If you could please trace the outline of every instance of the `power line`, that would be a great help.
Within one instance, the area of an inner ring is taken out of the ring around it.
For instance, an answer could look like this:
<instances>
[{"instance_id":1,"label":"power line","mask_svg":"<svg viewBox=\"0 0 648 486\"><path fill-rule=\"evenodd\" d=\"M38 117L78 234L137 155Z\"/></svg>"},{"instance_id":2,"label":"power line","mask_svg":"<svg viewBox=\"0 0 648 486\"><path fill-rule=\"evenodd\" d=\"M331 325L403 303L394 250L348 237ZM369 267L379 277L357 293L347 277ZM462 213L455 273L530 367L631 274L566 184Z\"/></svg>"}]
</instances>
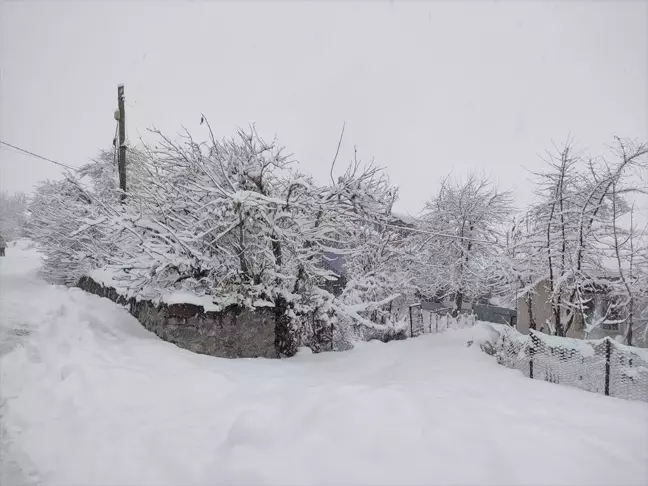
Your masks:
<instances>
[{"instance_id":1,"label":"power line","mask_svg":"<svg viewBox=\"0 0 648 486\"><path fill-rule=\"evenodd\" d=\"M13 145L3 141L0 141L0 144L2 144L29 155L49 162L54 164L74 171L79 170L67 165L39 155L29 151Z\"/></svg>"}]
</instances>

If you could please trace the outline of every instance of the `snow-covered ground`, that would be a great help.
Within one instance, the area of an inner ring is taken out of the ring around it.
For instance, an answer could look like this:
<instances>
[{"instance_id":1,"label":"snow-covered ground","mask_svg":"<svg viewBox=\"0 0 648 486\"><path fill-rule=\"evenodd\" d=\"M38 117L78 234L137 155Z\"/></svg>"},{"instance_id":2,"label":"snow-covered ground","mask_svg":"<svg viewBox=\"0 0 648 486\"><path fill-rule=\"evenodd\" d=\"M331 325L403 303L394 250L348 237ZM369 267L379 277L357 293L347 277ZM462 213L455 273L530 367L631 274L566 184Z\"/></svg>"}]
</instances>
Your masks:
<instances>
[{"instance_id":1,"label":"snow-covered ground","mask_svg":"<svg viewBox=\"0 0 648 486\"><path fill-rule=\"evenodd\" d=\"M2 403L2 486L26 484L79 485L280 485L583 484L648 484L648 406L530 379L501 366L474 346L465 346L477 328L389 343L362 343L349 353L301 354L291 360L226 360L192 354L164 342L142 328L125 310L107 300L77 290L50 286L37 278L38 254L22 245L0 260L1 383Z\"/></svg>"}]
</instances>

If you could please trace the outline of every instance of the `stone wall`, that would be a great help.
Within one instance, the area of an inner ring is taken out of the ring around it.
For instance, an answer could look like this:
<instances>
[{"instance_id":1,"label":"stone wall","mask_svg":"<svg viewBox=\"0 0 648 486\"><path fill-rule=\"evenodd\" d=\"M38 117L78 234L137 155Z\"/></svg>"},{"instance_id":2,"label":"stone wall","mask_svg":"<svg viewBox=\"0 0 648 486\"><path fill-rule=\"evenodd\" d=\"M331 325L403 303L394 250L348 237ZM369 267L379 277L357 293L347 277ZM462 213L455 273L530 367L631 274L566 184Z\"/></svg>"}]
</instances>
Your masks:
<instances>
[{"instance_id":1,"label":"stone wall","mask_svg":"<svg viewBox=\"0 0 648 486\"><path fill-rule=\"evenodd\" d=\"M137 301L118 294L114 288L104 286L87 277L82 277L77 286L86 291L109 299L119 304L127 306L131 314L147 329L165 340L185 349L198 353L227 358L251 358L256 357L275 358L279 357L275 345L275 331L276 313L273 308L261 308L253 310L232 306L221 312L204 312L203 307L190 304L158 305L148 301Z\"/></svg>"}]
</instances>

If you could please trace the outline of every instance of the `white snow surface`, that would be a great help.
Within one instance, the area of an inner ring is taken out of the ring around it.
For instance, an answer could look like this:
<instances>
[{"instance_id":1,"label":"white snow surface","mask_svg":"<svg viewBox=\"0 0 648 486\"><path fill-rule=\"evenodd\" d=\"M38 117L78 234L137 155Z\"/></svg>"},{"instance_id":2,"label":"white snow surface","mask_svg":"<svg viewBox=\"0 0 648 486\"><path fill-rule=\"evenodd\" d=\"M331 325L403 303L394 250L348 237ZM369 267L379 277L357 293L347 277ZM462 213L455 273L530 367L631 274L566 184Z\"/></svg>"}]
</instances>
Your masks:
<instances>
[{"instance_id":1,"label":"white snow surface","mask_svg":"<svg viewBox=\"0 0 648 486\"><path fill-rule=\"evenodd\" d=\"M193 354L164 342L144 329L121 306L81 291L48 285L38 278L39 256L33 249L9 248L6 258L0 257L1 407L2 416L1 485L6 486L31 484L58 485L428 485L440 484L473 485L645 485L648 481L648 407L645 403L621 400L528 378L501 365L466 341L485 336L483 326L390 343L362 343L350 352L314 354L303 351L290 360L228 360Z\"/></svg>"}]
</instances>

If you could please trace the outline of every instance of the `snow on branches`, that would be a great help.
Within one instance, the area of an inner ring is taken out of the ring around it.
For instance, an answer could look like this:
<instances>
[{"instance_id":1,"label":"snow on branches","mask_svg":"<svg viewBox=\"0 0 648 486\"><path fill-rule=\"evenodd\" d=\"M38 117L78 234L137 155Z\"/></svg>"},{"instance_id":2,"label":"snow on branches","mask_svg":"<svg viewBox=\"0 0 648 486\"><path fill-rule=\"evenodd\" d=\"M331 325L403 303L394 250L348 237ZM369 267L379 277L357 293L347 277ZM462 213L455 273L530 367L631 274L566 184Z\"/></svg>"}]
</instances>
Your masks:
<instances>
[{"instance_id":1,"label":"snow on branches","mask_svg":"<svg viewBox=\"0 0 648 486\"><path fill-rule=\"evenodd\" d=\"M206 120L207 139L198 141L187 132L173 139L154 129L155 142L140 148L129 147L127 160L128 194L121 194L113 152L102 152L92 163L56 182L44 182L35 190L27 232L45 252L44 273L53 282L72 284L95 269L110 275L110 283L127 296L161 302L170 295L191 295L215 309L236 305L249 307L268 306L275 309L278 348L285 355L294 354L298 342L357 334L382 337L395 334L408 304L416 299L454 300L454 313L461 312L464 302L486 302L495 297L533 299L537 284L549 285L553 317L548 325L554 334L564 335L591 306L591 289L603 285L593 270L604 268L603 260L613 261L620 278L606 281L626 311L624 319L641 321L647 287L645 235L633 226L628 231L621 221L631 210L627 196L645 189L632 174L645 167L646 146L618 139L613 159L584 157L567 145L549 158L547 169L535 175L538 200L524 214L513 216L511 192L497 190L486 177L472 175L462 182L446 178L419 217L405 223L391 213L398 194L381 168L354 159L342 175L323 185L300 171L276 140L265 142L253 128L237 131L234 137L217 140ZM586 330L598 325L591 320L584 323Z\"/></svg>"},{"instance_id":2,"label":"snow on branches","mask_svg":"<svg viewBox=\"0 0 648 486\"><path fill-rule=\"evenodd\" d=\"M25 195L21 193L11 195L6 191L0 191L0 235L7 241L13 240L21 236L26 222L27 199Z\"/></svg>"},{"instance_id":3,"label":"snow on branches","mask_svg":"<svg viewBox=\"0 0 648 486\"><path fill-rule=\"evenodd\" d=\"M571 141L548 156L545 171L535 173L538 201L529 209L526 234L517 238L518 256L533 259L533 272L527 265L524 280L535 283L544 281L549 289L552 317L548 322L539 324L547 326L553 334L564 336L580 319L585 331L591 331L595 325L583 321L591 307L591 295L599 287L617 286L619 272L623 281L623 267L635 250L623 250L625 256L620 258L619 246L620 242L617 221L626 204L625 197L638 192L645 192L645 183L638 184L637 171L646 170L648 146L616 138L617 145L610 156L593 158L574 151ZM628 240L624 239L622 245L628 246ZM629 289L624 285L626 295Z\"/></svg>"},{"instance_id":4,"label":"snow on branches","mask_svg":"<svg viewBox=\"0 0 648 486\"><path fill-rule=\"evenodd\" d=\"M487 178L473 174L464 181L458 181L447 178L442 182L439 192L427 202L419 227L429 232L418 237L417 253L419 257L417 268L419 286L423 292L439 299L453 298L454 302L454 314L460 313L464 300L477 301L500 294L505 288L506 280L498 270L503 238L502 222L508 219L512 211L510 192L497 190Z\"/></svg>"},{"instance_id":5,"label":"snow on branches","mask_svg":"<svg viewBox=\"0 0 648 486\"><path fill-rule=\"evenodd\" d=\"M354 161L338 180L328 185L317 185L312 178L299 172L275 141L266 143L253 128L248 131L239 130L234 138L217 141L209 129L208 141L197 142L188 132L175 141L156 130L157 142L140 150L129 149L129 191L124 200L120 200L116 174L108 152L62 182L42 184L32 204L33 217L30 227L32 237L47 248L46 270L52 280L69 284L92 267L109 268L117 285L126 295L158 301L170 292L181 291L208 297L219 307L274 305L287 335L294 332L299 316L312 315L324 325L346 319L365 324L369 322L353 305L364 304L374 312L373 299L387 305L385 298L394 291L394 281L387 278L390 238L385 239L376 229L389 220L396 192L379 168ZM333 296L328 284L341 277L323 264L326 252L345 256L352 289ZM64 266L71 268L64 277Z\"/></svg>"}]
</instances>

